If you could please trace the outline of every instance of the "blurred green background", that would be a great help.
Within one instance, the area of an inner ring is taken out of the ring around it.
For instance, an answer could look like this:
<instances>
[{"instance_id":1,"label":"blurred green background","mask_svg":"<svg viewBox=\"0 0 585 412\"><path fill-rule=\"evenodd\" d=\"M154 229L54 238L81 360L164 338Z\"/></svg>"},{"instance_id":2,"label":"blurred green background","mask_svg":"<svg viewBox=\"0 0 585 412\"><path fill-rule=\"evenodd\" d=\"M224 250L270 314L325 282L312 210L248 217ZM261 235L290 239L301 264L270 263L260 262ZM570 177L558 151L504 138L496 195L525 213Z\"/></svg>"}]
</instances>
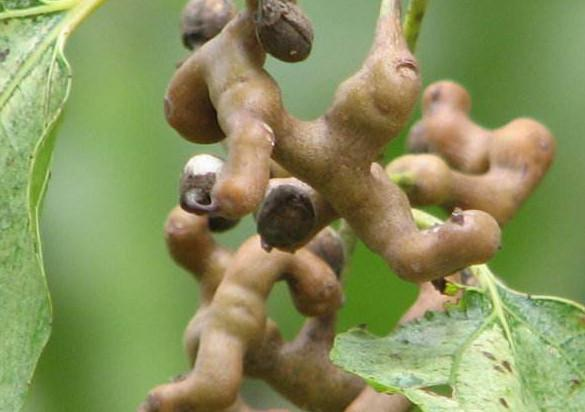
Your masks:
<instances>
[{"instance_id":1,"label":"blurred green background","mask_svg":"<svg viewBox=\"0 0 585 412\"><path fill-rule=\"evenodd\" d=\"M54 332L36 374L26 412L133 411L151 387L186 369L181 343L183 329L196 307L197 291L194 282L168 259L161 234L164 217L176 202L178 174L187 158L196 151L219 151L215 148L189 145L164 124L161 98L176 62L184 56L178 37L178 16L184 0L145 1L117 0L108 2L74 34L67 49L74 71L73 91L67 106L55 155L53 174L42 218L42 230L48 277L54 304ZM518 116L532 116L547 124L558 137L558 154L555 165L540 188L505 230L504 246L492 266L513 287L533 293L560 295L585 302L585 165L585 46L585 1L434 0L431 5L420 40L418 53L426 84L447 77L465 84L474 98L473 117L488 127L497 127ZM315 24L316 40L310 60L292 66L270 60L269 69L281 84L289 110L303 118L316 117L326 109L337 84L359 66L370 45L379 0L323 0L302 2ZM347 302L340 319L339 330L365 322L377 333L387 333L415 296L415 288L396 279L376 257L360 245L347 284ZM295 315L285 289L279 285L270 300L270 312L290 338L303 320ZM261 385L245 384L245 397L256 406L285 405ZM234 247L254 230L249 220L223 240ZM394 153L401 153L404 143L402 138L393 144Z\"/></svg>"}]
</instances>

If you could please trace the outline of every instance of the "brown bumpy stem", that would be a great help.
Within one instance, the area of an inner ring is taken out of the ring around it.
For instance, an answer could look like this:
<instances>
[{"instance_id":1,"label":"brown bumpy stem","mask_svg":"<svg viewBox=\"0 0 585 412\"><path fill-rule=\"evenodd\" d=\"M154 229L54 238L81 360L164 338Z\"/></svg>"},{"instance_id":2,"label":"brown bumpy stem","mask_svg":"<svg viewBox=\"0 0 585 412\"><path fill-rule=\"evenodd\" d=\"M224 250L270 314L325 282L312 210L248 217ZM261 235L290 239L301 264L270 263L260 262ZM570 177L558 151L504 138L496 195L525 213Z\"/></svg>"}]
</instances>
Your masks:
<instances>
[{"instance_id":1,"label":"brown bumpy stem","mask_svg":"<svg viewBox=\"0 0 585 412\"><path fill-rule=\"evenodd\" d=\"M222 280L227 267L231 264L232 257L230 252L216 243L210 232L207 217L196 216L188 213L177 207L170 214L165 225L165 237L169 252L177 264L193 274L200 285L201 295L200 304L204 306L210 302L217 288Z\"/></svg>"},{"instance_id":2,"label":"brown bumpy stem","mask_svg":"<svg viewBox=\"0 0 585 412\"><path fill-rule=\"evenodd\" d=\"M407 155L393 161L387 167L388 174L408 174L411 180L405 189L413 205L442 205L449 211L456 207L466 209L478 209L490 213L502 226L511 219L520 206L541 181L553 160L555 149L555 140L546 128L534 120L523 118L514 120L503 127L492 131L485 130L474 124L469 118L470 98L462 87L450 82L441 82L429 86L426 92L423 119L411 132L410 143L417 151L426 151L434 154Z\"/></svg>"},{"instance_id":3,"label":"brown bumpy stem","mask_svg":"<svg viewBox=\"0 0 585 412\"><path fill-rule=\"evenodd\" d=\"M331 205L351 226L368 247L380 254L401 277L418 282L443 276L469 264L485 261L491 257L499 245L499 229L491 217L484 213L476 211L467 213L459 224L451 222L432 230L419 232L410 213L410 205L402 191L387 178L374 161L383 145L402 128L411 111L419 89L419 82L417 66L402 37L399 16L399 2L395 2L381 15L374 45L361 70L340 87L331 110L320 122L309 124L297 123L294 129L298 131L293 140L286 131L276 130L277 141L275 157L286 169L307 182L326 198ZM317 146L325 148L319 152Z\"/></svg>"},{"instance_id":4,"label":"brown bumpy stem","mask_svg":"<svg viewBox=\"0 0 585 412\"><path fill-rule=\"evenodd\" d=\"M370 249L381 255L400 277L420 284L419 298L400 322L406 323L459 298L444 295L445 276L472 264L486 262L500 245L500 228L489 212L503 225L544 175L554 153L554 140L543 126L529 119L519 119L495 131L484 130L469 119L470 97L462 87L446 81L430 87L423 97L424 117L412 131L409 142L412 151L430 153L400 158L387 167L392 179L377 162L385 147L407 123L420 90L419 68L412 52L427 0L414 0L405 24L408 40L402 32L400 0L383 0L373 45L361 68L340 86L327 113L313 121L299 121L284 110L278 85L263 68L267 52L286 61L301 61L309 55L313 41L310 22L293 0L246 1L246 9L233 18L225 0L190 0L209 15L214 29L204 36L192 32L188 42L199 48L179 67L168 88L165 105L168 122L186 139L197 144L224 141L228 154L225 164L198 157L186 166L181 185L181 202L186 211L209 215L196 217L176 208L166 224L167 244L176 262L194 274L201 287L201 305L185 331L185 345L193 369L175 382L154 388L141 412L207 411L212 412L238 412L253 411L238 396L244 375L263 379L300 408L324 412L405 412L411 404L402 396L375 393L362 379L334 367L327 357L333 342L336 315L344 299L340 279L353 235L347 236L345 254L340 239L331 229L320 230L339 216ZM308 318L295 340L285 342L276 324L267 317L266 303L276 281L287 281L296 310ZM260 236L251 237L234 255L217 245L209 232L224 227L221 219L236 220L255 210ZM440 204L452 211L450 220L421 225L420 211L412 211L404 187L411 201L420 204ZM212 5L223 5L214 16ZM197 30L198 20L188 28Z\"/></svg>"},{"instance_id":5,"label":"brown bumpy stem","mask_svg":"<svg viewBox=\"0 0 585 412\"><path fill-rule=\"evenodd\" d=\"M341 301L341 290L337 276L343 271L345 254L341 240L331 229L324 230L309 244L294 255L278 252L268 254L261 249L256 236L245 243L234 257L216 244L210 235L207 218L191 215L176 207L170 215L165 229L169 250L177 263L194 273L202 288L201 306L188 327L185 336L186 346L194 367L192 371L170 384L160 386L152 391L147 402L141 406L140 412L166 412L188 407L221 412L238 412L253 411L237 396L243 374L263 379L292 402L306 409L333 412L345 410L351 412L370 411L393 412L406 411L409 403L402 397L375 393L360 379L333 366L328 357L335 332L335 313ZM297 308L303 313L318 316L308 319L295 340L285 343L275 323L266 318L265 303L273 284L280 279L288 281ZM440 309L444 301L432 286L423 285L419 298L407 316L418 316L430 309Z\"/></svg>"},{"instance_id":6,"label":"brown bumpy stem","mask_svg":"<svg viewBox=\"0 0 585 412\"><path fill-rule=\"evenodd\" d=\"M456 83L446 81L435 83L427 88L423 96L423 107L424 119L413 127L408 139L408 145L411 152L440 153L449 164L458 170L469 173L482 173L488 170L488 149L490 138L490 132L474 123L468 116L471 109L471 98L465 89Z\"/></svg>"},{"instance_id":7,"label":"brown bumpy stem","mask_svg":"<svg viewBox=\"0 0 585 412\"><path fill-rule=\"evenodd\" d=\"M221 209L221 217L236 219L253 211L263 195L270 176L270 169L265 166L269 165L274 141L273 132L267 124L257 119L250 118L246 119L239 118L224 127L230 137L228 141L229 156L214 188L212 194L212 198L217 207Z\"/></svg>"},{"instance_id":8,"label":"brown bumpy stem","mask_svg":"<svg viewBox=\"0 0 585 412\"><path fill-rule=\"evenodd\" d=\"M216 244L210 236L206 218L190 215L177 208L171 214L166 225L167 241L172 255L180 265L195 273L204 292L201 306L186 330L186 345L194 366L194 370L170 384L160 386L152 392L147 402L141 406L140 412L171 411L175 408L200 406L205 410L223 412L237 412L252 411L237 395L242 374L263 379L291 401L301 407L326 412L344 411L364 389L365 383L359 378L332 366L328 356L335 332L335 312L341 301L341 290L337 277L344 266L344 252L340 238L330 228L324 231L295 255L278 252L267 254L259 248L257 237L248 241L233 258ZM287 280L295 303L302 312L321 315L307 320L296 338L290 342L284 341L276 325L262 314L268 291L273 283L280 279ZM360 410L367 411L370 406L386 404L391 397L379 394L370 394ZM218 278L222 285L217 288ZM220 273L226 269L225 277Z\"/></svg>"},{"instance_id":9,"label":"brown bumpy stem","mask_svg":"<svg viewBox=\"0 0 585 412\"><path fill-rule=\"evenodd\" d=\"M232 254L216 243L211 235L208 218L190 214L177 207L170 214L165 225L165 235L167 246L171 255L177 264L193 274L200 286L201 297L198 311L191 323L197 323L198 320L203 318L219 284L223 280L224 274L232 260ZM214 412L260 412L259 410L249 407L239 396L232 405ZM149 400L139 407L139 412L158 412L165 409L157 397L149 397ZM192 352L191 342L192 338L188 335L191 328L187 328L185 342L188 354ZM261 412L288 412L282 409L269 409ZM175 381L172 385L185 379L183 377Z\"/></svg>"},{"instance_id":10,"label":"brown bumpy stem","mask_svg":"<svg viewBox=\"0 0 585 412\"><path fill-rule=\"evenodd\" d=\"M269 176L269 164L274 142L273 132L269 125L280 117L279 107L280 96L263 92L267 89L274 89L273 81L267 75L259 75L266 55L255 39L255 29L252 13L243 13L234 18L219 35L202 47L181 65L169 86L165 102L167 120L185 138L196 143L213 143L226 138L229 151L229 157L213 191L213 206L220 216L236 219L254 210L263 196Z\"/></svg>"},{"instance_id":11,"label":"brown bumpy stem","mask_svg":"<svg viewBox=\"0 0 585 412\"><path fill-rule=\"evenodd\" d=\"M365 384L360 378L342 371L333 365L329 360L328 355L331 348L334 336L335 314L308 319L294 341L276 346L267 341L259 351L255 351L248 358L247 366L250 376L263 379L276 390L292 402L306 410L328 412L343 411L359 394L363 389Z\"/></svg>"},{"instance_id":12,"label":"brown bumpy stem","mask_svg":"<svg viewBox=\"0 0 585 412\"><path fill-rule=\"evenodd\" d=\"M232 259L231 253L217 244L211 236L208 218L194 215L187 213L177 206L170 214L165 225L165 238L169 252L177 264L193 274L200 285L200 306L195 318L200 318L204 314L212 299L218 286L222 280L224 274ZM161 412L164 407L158 398L152 396L138 408L138 412ZM215 412L255 412L256 410L249 407L238 397L233 404ZM187 333L185 338L187 347L189 347L189 337ZM273 410L268 412L286 412ZM183 378L174 382L180 382Z\"/></svg>"},{"instance_id":13,"label":"brown bumpy stem","mask_svg":"<svg viewBox=\"0 0 585 412\"><path fill-rule=\"evenodd\" d=\"M366 387L363 380L332 365L329 356L335 334L335 314L327 314L322 316L308 319L294 341L285 344L274 323L268 323L263 344L259 346L247 355L245 365L246 373L251 376L263 379L289 400L306 410L326 412L333 412L349 410L356 412L377 411L398 412L405 411L410 404L401 397L375 393ZM327 230L320 233L307 247L327 262L337 274L343 272L346 265L347 254L342 239L333 230Z\"/></svg>"},{"instance_id":14,"label":"brown bumpy stem","mask_svg":"<svg viewBox=\"0 0 585 412\"><path fill-rule=\"evenodd\" d=\"M419 282L441 277L458 269L467 266L468 262L488 260L499 245L499 230L495 221L485 213L477 211L466 212L463 219L457 221L449 221L433 229L421 231L417 229L411 214L408 200L401 190L388 179L380 166L373 163L370 173L366 174L352 169L340 168L336 177L355 189L348 193L333 193L328 198L336 198L332 205L349 223L365 244L385 258L398 275L408 280ZM374 226L371 216L381 217ZM324 192L325 198L330 193Z\"/></svg>"},{"instance_id":15,"label":"brown bumpy stem","mask_svg":"<svg viewBox=\"0 0 585 412\"><path fill-rule=\"evenodd\" d=\"M177 408L186 407L204 410L213 410L226 408L236 402L244 370L244 359L247 352L262 342L266 330L267 318L265 306L269 294L275 282L282 279L288 281L296 308L308 316L318 316L333 313L338 309L342 301L341 288L336 276L325 262L308 250L303 249L294 254L279 252L267 253L261 248L258 237L253 237L241 246L227 270L208 307L199 310L187 329L186 336L187 347L194 362L194 368L183 380L156 388L151 392L150 403L158 405L160 412L173 411Z\"/></svg>"},{"instance_id":16,"label":"brown bumpy stem","mask_svg":"<svg viewBox=\"0 0 585 412\"><path fill-rule=\"evenodd\" d=\"M200 49L180 68L170 85L167 98L171 124L189 139L193 134L181 126L187 111L176 108L181 106L200 112L210 108L206 98L210 97L211 109L216 109L219 122L228 139L236 139L235 130L228 127L232 121L250 120L254 131L244 141L267 141L265 130L273 130L275 147L230 147L230 157L213 193L214 214L234 218L257 207L263 197L268 177L270 150L275 160L288 171L314 188L337 213L346 220L369 248L380 254L402 278L418 282L440 277L469 265L486 261L494 254L499 245L499 228L489 215L476 211L467 212L457 223L449 222L436 229L418 232L410 213L410 205L401 190L386 177L374 163L384 147L402 128L410 115L420 88L420 82L417 64L402 35L399 0L384 0L373 46L361 69L339 87L330 110L319 119L309 122L300 121L285 113L277 85L263 69L265 54L255 35L253 15L245 11L229 23L223 32ZM309 241L309 237L300 242L281 246L284 250L298 247ZM183 92L186 84L196 92L189 95ZM184 122L192 128L191 119Z\"/></svg>"}]
</instances>

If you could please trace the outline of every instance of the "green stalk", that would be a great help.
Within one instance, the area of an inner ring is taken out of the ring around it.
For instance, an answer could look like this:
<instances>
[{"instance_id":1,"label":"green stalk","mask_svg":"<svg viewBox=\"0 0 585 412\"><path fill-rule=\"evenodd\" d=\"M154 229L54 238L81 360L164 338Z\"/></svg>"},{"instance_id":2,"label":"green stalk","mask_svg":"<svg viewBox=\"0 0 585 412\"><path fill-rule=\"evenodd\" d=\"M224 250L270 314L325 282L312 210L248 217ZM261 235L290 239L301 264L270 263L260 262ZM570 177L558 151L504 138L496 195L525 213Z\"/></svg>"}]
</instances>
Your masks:
<instances>
[{"instance_id":1,"label":"green stalk","mask_svg":"<svg viewBox=\"0 0 585 412\"><path fill-rule=\"evenodd\" d=\"M413 52L415 51L418 37L421 30L422 23L428 4L428 0L410 0L409 6L405 18L403 26L403 32L410 50Z\"/></svg>"},{"instance_id":2,"label":"green stalk","mask_svg":"<svg viewBox=\"0 0 585 412\"><path fill-rule=\"evenodd\" d=\"M69 36L72 31L76 29L79 24L105 2L107 0L77 0L76 4L72 10L71 14L65 19L63 30L61 35L65 37ZM70 1L68 0L62 0L65 1Z\"/></svg>"}]
</instances>

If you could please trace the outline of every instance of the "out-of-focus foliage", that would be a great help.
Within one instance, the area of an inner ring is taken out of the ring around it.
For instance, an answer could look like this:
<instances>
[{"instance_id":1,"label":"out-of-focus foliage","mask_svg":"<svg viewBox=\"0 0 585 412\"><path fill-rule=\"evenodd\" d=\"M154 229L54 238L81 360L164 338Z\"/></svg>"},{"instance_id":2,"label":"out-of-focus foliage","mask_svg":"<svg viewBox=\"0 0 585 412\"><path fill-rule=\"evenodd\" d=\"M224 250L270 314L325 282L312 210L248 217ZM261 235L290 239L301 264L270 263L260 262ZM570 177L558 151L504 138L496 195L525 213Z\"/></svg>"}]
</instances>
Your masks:
<instances>
[{"instance_id":1,"label":"out-of-focus foliage","mask_svg":"<svg viewBox=\"0 0 585 412\"><path fill-rule=\"evenodd\" d=\"M107 3L75 34L68 51L75 75L72 95L65 113L42 223L47 272L54 303L54 332L34 384L27 412L132 411L151 387L188 367L180 344L183 329L196 306L196 285L168 259L161 234L164 217L176 201L178 173L192 152L209 149L184 142L164 123L161 98L176 62L184 56L178 36L178 16L183 0L151 1L118 0ZM518 116L529 115L545 123L558 137L558 154L549 176L504 231L504 247L491 266L496 272L515 275L503 279L516 289L585 301L585 218L581 212L585 199L585 145L582 109L585 92L585 50L580 42L585 36L585 3L577 0L560 2L487 0L468 2L444 0L432 2L417 47L425 84L448 77L465 85L473 96L475 119L492 128ZM269 69L283 86L286 104L298 116L312 118L325 110L337 84L359 66L369 47L379 2L346 0L301 1L315 24L316 38L313 53L308 62L292 65L270 61ZM365 322L374 333L385 334L414 298L415 288L392 276L378 258L359 246L347 284L347 302L341 318L340 330ZM271 313L291 337L300 322L281 287L271 301ZM246 386L246 397L255 405L274 405L262 387ZM234 246L253 230L249 221L224 239ZM393 145L393 153L401 153L404 145L401 139Z\"/></svg>"}]
</instances>

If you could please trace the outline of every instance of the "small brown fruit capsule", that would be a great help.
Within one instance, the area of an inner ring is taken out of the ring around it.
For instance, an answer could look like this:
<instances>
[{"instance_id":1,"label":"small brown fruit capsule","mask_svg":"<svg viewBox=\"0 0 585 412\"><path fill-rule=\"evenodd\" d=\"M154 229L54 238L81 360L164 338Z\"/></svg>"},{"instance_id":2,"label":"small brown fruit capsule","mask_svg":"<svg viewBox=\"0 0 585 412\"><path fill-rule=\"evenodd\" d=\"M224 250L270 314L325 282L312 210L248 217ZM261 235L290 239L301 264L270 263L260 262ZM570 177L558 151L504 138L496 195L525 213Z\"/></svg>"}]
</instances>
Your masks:
<instances>
[{"instance_id":1,"label":"small brown fruit capsule","mask_svg":"<svg viewBox=\"0 0 585 412\"><path fill-rule=\"evenodd\" d=\"M304 192L305 185L286 184L278 185L269 189L268 193L257 214L257 230L262 240L263 247L268 250L275 247L287 250L305 239L308 234L315 228L316 212L310 195Z\"/></svg>"},{"instance_id":2,"label":"small brown fruit capsule","mask_svg":"<svg viewBox=\"0 0 585 412\"><path fill-rule=\"evenodd\" d=\"M192 50L202 45L209 40L217 35L223 28L236 14L236 10L232 0L190 0L185 7L182 14L182 40L185 47Z\"/></svg>"},{"instance_id":3,"label":"small brown fruit capsule","mask_svg":"<svg viewBox=\"0 0 585 412\"><path fill-rule=\"evenodd\" d=\"M257 35L260 42L267 53L280 60L287 62L297 62L305 60L310 54L314 37L312 24L299 6L289 0L262 0L259 9L257 16Z\"/></svg>"},{"instance_id":4,"label":"small brown fruit capsule","mask_svg":"<svg viewBox=\"0 0 585 412\"><path fill-rule=\"evenodd\" d=\"M216 181L217 175L223 166L223 161L215 156L205 154L193 156L188 162L184 168L180 183L180 205L186 212L197 214L204 214L213 211L214 207L211 197L211 193Z\"/></svg>"}]
</instances>

